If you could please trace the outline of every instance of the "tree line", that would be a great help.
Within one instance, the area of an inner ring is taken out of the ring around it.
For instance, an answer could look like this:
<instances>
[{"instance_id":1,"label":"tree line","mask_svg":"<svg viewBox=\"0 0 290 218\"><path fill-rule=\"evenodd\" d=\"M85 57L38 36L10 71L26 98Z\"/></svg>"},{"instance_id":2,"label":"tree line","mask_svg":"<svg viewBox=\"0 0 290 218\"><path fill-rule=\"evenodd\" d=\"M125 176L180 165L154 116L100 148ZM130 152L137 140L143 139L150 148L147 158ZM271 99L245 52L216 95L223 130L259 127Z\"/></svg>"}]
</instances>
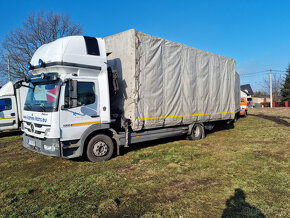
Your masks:
<instances>
[{"instance_id":1,"label":"tree line","mask_svg":"<svg viewBox=\"0 0 290 218\"><path fill-rule=\"evenodd\" d=\"M29 14L20 27L17 28L8 33L4 38L2 42L2 46L0 54L0 72L2 72L2 77L7 78L8 72L8 63L9 61L11 79L14 80L23 79L29 76L30 72L28 71L27 64L31 59L34 53L41 45L46 44L55 40L61 37L69 36L74 35L78 35L82 34L82 27L80 24L74 23L68 15L60 13L55 13L52 11L47 12L43 11L39 11L37 12L33 12Z\"/></svg>"},{"instance_id":2,"label":"tree line","mask_svg":"<svg viewBox=\"0 0 290 218\"><path fill-rule=\"evenodd\" d=\"M281 100L284 101L290 101L290 62L287 69L285 70L286 74L283 76L279 75L276 73L272 74L272 91L273 101L276 102ZM253 97L269 97L270 83L269 78L267 79L263 79L262 82L262 91L258 91L254 93Z\"/></svg>"},{"instance_id":3,"label":"tree line","mask_svg":"<svg viewBox=\"0 0 290 218\"><path fill-rule=\"evenodd\" d=\"M284 82L282 86L281 91L282 101L290 101L290 64L289 64L287 69L286 70L286 74L284 80Z\"/></svg>"}]
</instances>

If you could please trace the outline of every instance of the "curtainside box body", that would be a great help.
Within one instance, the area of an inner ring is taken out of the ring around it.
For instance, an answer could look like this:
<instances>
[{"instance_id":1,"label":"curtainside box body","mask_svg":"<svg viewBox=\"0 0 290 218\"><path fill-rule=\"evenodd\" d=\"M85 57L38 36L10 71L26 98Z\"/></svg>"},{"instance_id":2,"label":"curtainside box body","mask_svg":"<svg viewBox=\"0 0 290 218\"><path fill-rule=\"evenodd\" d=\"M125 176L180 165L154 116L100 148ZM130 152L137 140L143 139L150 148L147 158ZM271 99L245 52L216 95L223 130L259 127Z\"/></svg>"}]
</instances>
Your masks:
<instances>
[{"instance_id":1,"label":"curtainside box body","mask_svg":"<svg viewBox=\"0 0 290 218\"><path fill-rule=\"evenodd\" d=\"M112 113L119 113L131 121L131 126L134 131L145 129L191 124L197 122L201 122L234 119L237 109L237 86L239 86L239 77L236 73L235 61L232 59L161 38L152 36L133 29L114 35L105 38L107 52L112 52L108 57L108 64L113 70L117 70L119 77L119 91L111 100L111 109Z\"/></svg>"}]
</instances>

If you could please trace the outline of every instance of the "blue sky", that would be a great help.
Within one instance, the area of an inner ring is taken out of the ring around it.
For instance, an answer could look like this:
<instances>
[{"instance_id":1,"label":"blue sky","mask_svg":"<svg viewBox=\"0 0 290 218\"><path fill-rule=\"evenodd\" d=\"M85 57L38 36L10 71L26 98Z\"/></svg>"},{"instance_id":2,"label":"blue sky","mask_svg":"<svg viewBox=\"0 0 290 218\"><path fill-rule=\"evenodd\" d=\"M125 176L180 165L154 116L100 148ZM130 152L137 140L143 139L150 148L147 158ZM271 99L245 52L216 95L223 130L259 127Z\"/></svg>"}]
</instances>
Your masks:
<instances>
[{"instance_id":1,"label":"blue sky","mask_svg":"<svg viewBox=\"0 0 290 218\"><path fill-rule=\"evenodd\" d=\"M0 31L0 42L7 33L20 25L30 12L37 10L52 10L56 12L62 12L70 15L73 21L82 24L84 35L102 37L113 34L132 28L142 31L148 34L164 38L235 59L237 63L237 70L241 77L241 84L250 83L255 91L261 89L261 82L263 78L268 78L268 73L263 73L244 76L242 74L249 74L270 69L284 70L290 62L290 0L204 0L154 1L150 0L142 1L97 1L63 1L59 0L41 1L28 0L24 1L17 0L11 1L0 0L0 6L1 10L0 17L1 26Z\"/></svg>"}]
</instances>

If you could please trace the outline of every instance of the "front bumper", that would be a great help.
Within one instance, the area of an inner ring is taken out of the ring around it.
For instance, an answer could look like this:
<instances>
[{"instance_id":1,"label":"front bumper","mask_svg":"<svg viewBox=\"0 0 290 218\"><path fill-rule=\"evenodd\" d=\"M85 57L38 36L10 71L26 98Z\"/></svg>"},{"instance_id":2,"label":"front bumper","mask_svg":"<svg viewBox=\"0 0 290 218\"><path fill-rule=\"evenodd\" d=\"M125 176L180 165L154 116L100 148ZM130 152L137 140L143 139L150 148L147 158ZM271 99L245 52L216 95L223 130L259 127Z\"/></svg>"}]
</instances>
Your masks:
<instances>
[{"instance_id":1,"label":"front bumper","mask_svg":"<svg viewBox=\"0 0 290 218\"><path fill-rule=\"evenodd\" d=\"M23 146L28 149L30 150L44 155L57 157L61 157L61 149L59 139L51 138L53 139L40 139L29 136L28 135L24 133L23 136Z\"/></svg>"}]
</instances>

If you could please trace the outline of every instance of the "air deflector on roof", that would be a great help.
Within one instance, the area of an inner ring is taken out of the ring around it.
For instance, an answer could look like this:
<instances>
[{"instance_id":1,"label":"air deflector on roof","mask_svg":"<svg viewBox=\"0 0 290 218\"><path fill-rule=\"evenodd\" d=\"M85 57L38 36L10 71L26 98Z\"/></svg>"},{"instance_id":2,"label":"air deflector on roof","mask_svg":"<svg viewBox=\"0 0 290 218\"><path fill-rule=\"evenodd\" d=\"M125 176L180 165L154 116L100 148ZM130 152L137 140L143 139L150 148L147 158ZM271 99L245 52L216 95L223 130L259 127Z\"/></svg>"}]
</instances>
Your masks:
<instances>
[{"instance_id":1,"label":"air deflector on roof","mask_svg":"<svg viewBox=\"0 0 290 218\"><path fill-rule=\"evenodd\" d=\"M92 55L100 56L100 53L97 39L93 37L84 36L87 52L87 54Z\"/></svg>"}]
</instances>

